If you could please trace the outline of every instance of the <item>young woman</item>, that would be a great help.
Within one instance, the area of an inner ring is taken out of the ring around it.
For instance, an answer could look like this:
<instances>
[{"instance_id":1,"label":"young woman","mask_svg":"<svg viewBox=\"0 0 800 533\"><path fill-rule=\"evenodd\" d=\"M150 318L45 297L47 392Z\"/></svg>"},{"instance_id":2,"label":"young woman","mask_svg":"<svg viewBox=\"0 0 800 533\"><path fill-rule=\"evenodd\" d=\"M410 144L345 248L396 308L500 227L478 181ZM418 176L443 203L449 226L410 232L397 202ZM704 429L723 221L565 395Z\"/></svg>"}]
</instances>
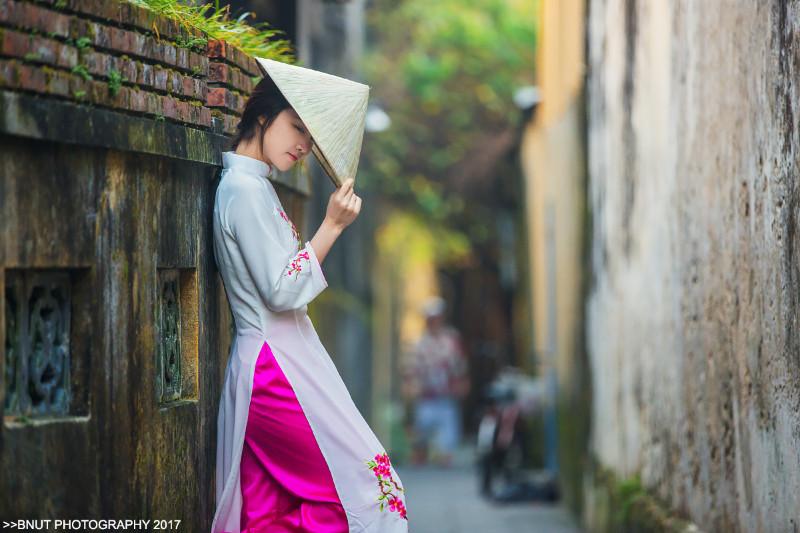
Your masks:
<instances>
[{"instance_id":1,"label":"young woman","mask_svg":"<svg viewBox=\"0 0 800 533\"><path fill-rule=\"evenodd\" d=\"M246 103L231 150L224 152L222 176L216 193L213 218L214 252L237 329L226 368L217 424L216 509L211 533L268 532L408 532L403 486L382 446L354 404L338 372L307 315L307 304L328 286L321 265L333 243L360 212L361 200L353 191L353 179L363 134L363 116L368 89L364 85L311 70L257 58L266 74ZM313 151L334 181L342 184L330 197L325 218L312 239L304 243L285 211L269 178L274 169L285 171ZM339 107L339 121L332 121L327 103Z\"/></svg>"}]
</instances>

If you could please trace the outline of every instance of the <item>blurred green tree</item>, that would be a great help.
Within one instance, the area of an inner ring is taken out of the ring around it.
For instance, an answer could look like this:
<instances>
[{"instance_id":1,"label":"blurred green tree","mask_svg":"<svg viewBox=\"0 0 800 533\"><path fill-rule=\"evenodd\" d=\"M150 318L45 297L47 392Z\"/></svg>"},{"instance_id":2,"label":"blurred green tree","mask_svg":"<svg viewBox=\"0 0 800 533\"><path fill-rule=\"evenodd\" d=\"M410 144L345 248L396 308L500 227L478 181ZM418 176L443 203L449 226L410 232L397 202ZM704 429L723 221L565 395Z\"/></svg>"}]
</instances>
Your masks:
<instances>
[{"instance_id":1,"label":"blurred green tree","mask_svg":"<svg viewBox=\"0 0 800 533\"><path fill-rule=\"evenodd\" d=\"M414 212L428 223L467 233L473 242L489 238L484 226L489 209L474 200L475 196L485 198L487 184L497 172L508 171L498 167L498 162L513 144L521 113L512 100L516 88L534 83L537 2L533 0L373 0L367 13L368 43L363 66L366 82L372 86L371 101L381 106L391 118L391 127L384 132L369 135L364 147L364 160L359 185L365 189L377 191L394 205Z\"/></svg>"}]
</instances>

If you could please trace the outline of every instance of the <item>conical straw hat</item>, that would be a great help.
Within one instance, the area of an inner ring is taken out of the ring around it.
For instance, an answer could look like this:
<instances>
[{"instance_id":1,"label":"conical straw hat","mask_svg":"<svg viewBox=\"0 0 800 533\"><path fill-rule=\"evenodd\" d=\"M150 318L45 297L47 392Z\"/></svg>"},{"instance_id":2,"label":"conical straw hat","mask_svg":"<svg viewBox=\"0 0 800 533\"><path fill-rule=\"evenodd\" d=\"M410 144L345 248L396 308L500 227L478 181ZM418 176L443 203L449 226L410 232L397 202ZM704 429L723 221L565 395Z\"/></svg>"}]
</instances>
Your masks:
<instances>
[{"instance_id":1,"label":"conical straw hat","mask_svg":"<svg viewBox=\"0 0 800 533\"><path fill-rule=\"evenodd\" d=\"M349 178L355 179L363 138L369 91L369 86L350 80L315 70L288 64L264 58L254 57L261 68L273 81L307 127L314 141L313 151L320 164L338 187Z\"/></svg>"}]
</instances>

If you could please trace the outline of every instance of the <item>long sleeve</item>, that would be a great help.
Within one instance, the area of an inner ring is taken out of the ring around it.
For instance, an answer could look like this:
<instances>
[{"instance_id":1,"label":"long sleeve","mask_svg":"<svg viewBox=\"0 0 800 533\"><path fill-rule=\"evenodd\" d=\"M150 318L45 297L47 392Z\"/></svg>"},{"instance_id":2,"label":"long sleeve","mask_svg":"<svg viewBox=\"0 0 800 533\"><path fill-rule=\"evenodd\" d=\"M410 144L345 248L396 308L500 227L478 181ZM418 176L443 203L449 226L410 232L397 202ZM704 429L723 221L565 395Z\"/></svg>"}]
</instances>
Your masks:
<instances>
[{"instance_id":1,"label":"long sleeve","mask_svg":"<svg viewBox=\"0 0 800 533\"><path fill-rule=\"evenodd\" d=\"M327 282L310 242L306 242L304 247L298 251L289 247L286 234L288 230L286 223L273 212L275 206L254 191L243 190L229 203L228 220L231 232L238 245L243 260L265 305L270 309L277 312L301 308L312 300L327 287Z\"/></svg>"}]
</instances>

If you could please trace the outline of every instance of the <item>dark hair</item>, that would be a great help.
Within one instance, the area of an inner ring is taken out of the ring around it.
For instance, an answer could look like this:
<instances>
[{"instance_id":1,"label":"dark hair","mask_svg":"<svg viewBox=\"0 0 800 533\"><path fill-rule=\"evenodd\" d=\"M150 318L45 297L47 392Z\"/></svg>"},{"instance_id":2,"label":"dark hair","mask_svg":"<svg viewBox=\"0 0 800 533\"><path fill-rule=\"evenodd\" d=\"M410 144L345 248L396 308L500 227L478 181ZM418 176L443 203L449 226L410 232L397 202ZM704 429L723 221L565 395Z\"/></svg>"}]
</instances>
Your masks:
<instances>
[{"instance_id":1,"label":"dark hair","mask_svg":"<svg viewBox=\"0 0 800 533\"><path fill-rule=\"evenodd\" d=\"M263 146L263 137L267 129L281 111L291 107L272 79L269 75L264 75L263 79L258 83L247 100L240 120L237 126L237 132L231 140L229 150L234 151L242 141L248 141L258 134L259 140L259 146ZM262 116L266 119L264 125L260 126L258 120Z\"/></svg>"}]
</instances>

